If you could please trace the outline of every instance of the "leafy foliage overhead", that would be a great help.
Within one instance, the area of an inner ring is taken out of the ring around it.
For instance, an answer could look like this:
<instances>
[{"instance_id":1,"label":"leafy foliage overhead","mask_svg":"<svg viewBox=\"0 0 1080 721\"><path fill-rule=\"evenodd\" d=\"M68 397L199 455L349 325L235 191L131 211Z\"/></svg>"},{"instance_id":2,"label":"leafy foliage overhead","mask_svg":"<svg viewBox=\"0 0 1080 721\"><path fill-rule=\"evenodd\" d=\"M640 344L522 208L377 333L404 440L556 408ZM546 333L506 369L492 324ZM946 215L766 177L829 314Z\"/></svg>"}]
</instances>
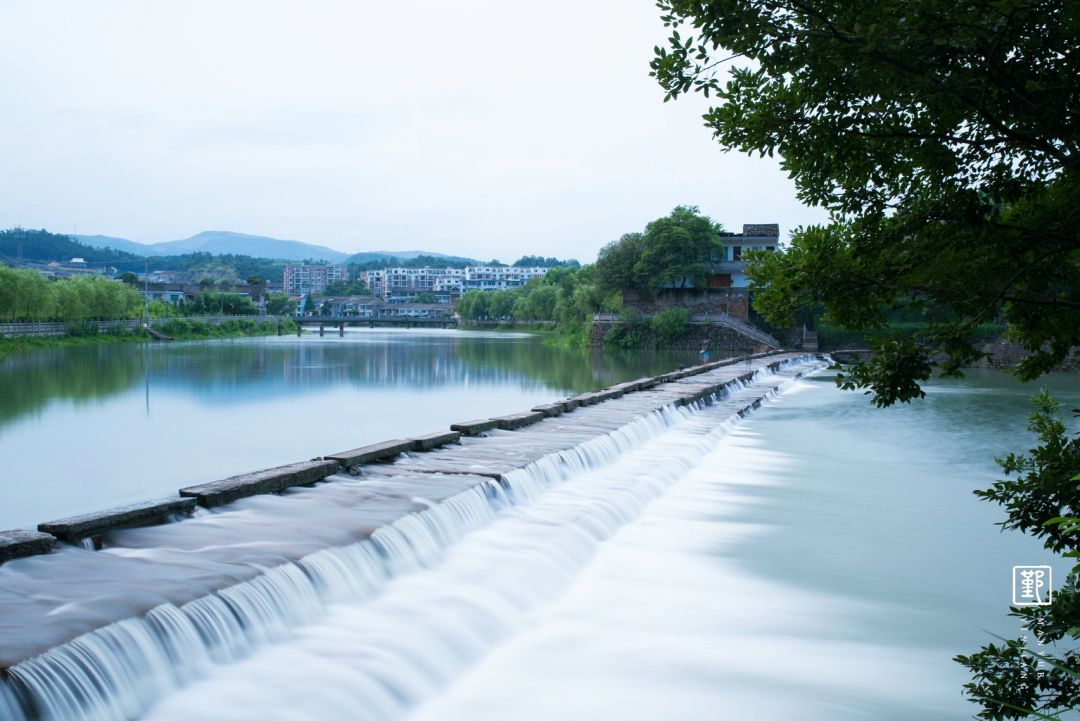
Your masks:
<instances>
[{"instance_id":1,"label":"leafy foliage overhead","mask_svg":"<svg viewBox=\"0 0 1080 721\"><path fill-rule=\"evenodd\" d=\"M761 288L758 307L775 325L785 324L801 304L822 301L829 323L854 329L875 330L889 307L912 306L924 311L931 326L911 344L883 338L874 364L856 368L849 380L854 387L870 387L884 403L917 397L927 358L939 351L947 354L946 371L980 356L966 331L1000 314L1029 354L1018 370L1028 379L1059 363L1080 340L1080 182L1077 164L1080 100L1080 5L1072 1L971 0L954 4L931 0L833 0L828 2L733 0L702 2L675 0L659 3L673 31L667 48L657 48L652 71L671 99L695 90L718 100L704 117L722 145L751 153L779 155L804 201L829 208L835 222L795 233L788 255L758 256L749 269ZM901 365L917 374L912 380L887 372L886 364Z\"/></svg>"}]
</instances>

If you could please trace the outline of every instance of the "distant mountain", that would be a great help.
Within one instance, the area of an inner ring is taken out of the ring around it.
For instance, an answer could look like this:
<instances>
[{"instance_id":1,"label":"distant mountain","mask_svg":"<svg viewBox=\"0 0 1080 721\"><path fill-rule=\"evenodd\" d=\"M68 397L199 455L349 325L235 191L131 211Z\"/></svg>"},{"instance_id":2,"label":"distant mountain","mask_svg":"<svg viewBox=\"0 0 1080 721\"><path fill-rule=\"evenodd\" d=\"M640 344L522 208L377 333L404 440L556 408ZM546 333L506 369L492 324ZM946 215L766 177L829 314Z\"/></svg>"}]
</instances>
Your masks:
<instances>
[{"instance_id":1,"label":"distant mountain","mask_svg":"<svg viewBox=\"0 0 1080 721\"><path fill-rule=\"evenodd\" d=\"M146 244L117 237L101 235L72 235L71 239L96 248L109 248L146 257L183 255L193 253L227 254L286 261L316 260L342 264L390 263L414 260L421 257L456 265L479 264L475 259L422 250L389 251L385 250L368 251L352 254L336 251L328 247L295 241L226 231L204 231L185 239Z\"/></svg>"},{"instance_id":2,"label":"distant mountain","mask_svg":"<svg viewBox=\"0 0 1080 721\"><path fill-rule=\"evenodd\" d=\"M81 242L99 248L110 247L144 256L181 255L189 253L204 252L216 255L229 254L281 260L322 260L337 263L345 262L351 255L322 246L289 240L224 231L205 231L185 239L148 244L137 243L126 239L99 235L77 235L72 237Z\"/></svg>"},{"instance_id":3,"label":"distant mountain","mask_svg":"<svg viewBox=\"0 0 1080 721\"><path fill-rule=\"evenodd\" d=\"M151 246L122 238L99 235L88 236L86 235L72 235L72 239L85 245L100 249L111 248L115 250L143 256L151 255L157 253L149 253L148 250Z\"/></svg>"}]
</instances>

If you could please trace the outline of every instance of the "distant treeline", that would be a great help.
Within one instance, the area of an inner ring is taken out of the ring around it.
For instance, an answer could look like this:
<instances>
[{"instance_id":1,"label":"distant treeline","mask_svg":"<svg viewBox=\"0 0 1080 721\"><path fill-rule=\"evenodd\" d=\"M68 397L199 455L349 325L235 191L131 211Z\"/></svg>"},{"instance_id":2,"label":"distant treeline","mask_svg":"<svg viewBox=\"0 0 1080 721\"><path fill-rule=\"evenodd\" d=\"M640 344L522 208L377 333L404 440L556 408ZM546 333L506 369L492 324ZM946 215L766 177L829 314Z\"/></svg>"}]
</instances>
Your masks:
<instances>
[{"instance_id":1,"label":"distant treeline","mask_svg":"<svg viewBox=\"0 0 1080 721\"><path fill-rule=\"evenodd\" d=\"M595 266L554 268L542 277L532 280L522 288L502 291L470 291L460 298L455 307L465 321L555 321L561 335L573 337L581 336L582 341L594 313L616 311L621 305L621 298L618 292L606 291L596 283Z\"/></svg>"},{"instance_id":2,"label":"distant treeline","mask_svg":"<svg viewBox=\"0 0 1080 721\"><path fill-rule=\"evenodd\" d=\"M207 277L215 280L250 277L278 281L282 278L285 261L230 254L218 255L203 252L181 255L144 257L124 251L90 246L66 236L42 230L15 228L0 231L0 264L17 265L19 260L41 263L82 258L91 266L113 266L120 272L143 272L147 267L151 270L174 270L186 273L197 279Z\"/></svg>"},{"instance_id":3,"label":"distant treeline","mask_svg":"<svg viewBox=\"0 0 1080 721\"><path fill-rule=\"evenodd\" d=\"M90 320L107 320L139 317L143 307L143 296L127 284L112 281L100 276L86 276L63 280L48 280L35 270L15 269L0 265L0 319L7 321L19 321L44 320L70 322Z\"/></svg>"},{"instance_id":4,"label":"distant treeline","mask_svg":"<svg viewBox=\"0 0 1080 721\"><path fill-rule=\"evenodd\" d=\"M83 258L90 266L111 266L122 272L141 272L145 270L173 270L187 273L192 279L211 278L216 280L254 277L265 280L280 281L285 265L303 262L278 260L241 255L200 252L176 255L146 257L120 250L93 247L64 235L42 230L13 228L0 231L0 264L17 265L20 260L40 263ZM421 255L408 260L380 254L376 259L360 263L349 263L347 267L351 276L363 271L397 267L446 267L463 268L470 265L506 265L495 259L487 263L464 257ZM514 262L513 266L562 267L579 267L578 260L526 255ZM313 264L322 261L305 261Z\"/></svg>"},{"instance_id":5,"label":"distant treeline","mask_svg":"<svg viewBox=\"0 0 1080 721\"><path fill-rule=\"evenodd\" d=\"M0 321L49 321L70 322L138 318L144 313L143 296L135 286L94 275L57 280L49 279L30 269L15 269L0 265ZM172 317L218 315L256 315L259 311L249 298L239 294L214 292L207 290L175 305L157 299L149 304L150 317ZM284 294L270 294L267 298L266 311L272 315L292 315L296 304Z\"/></svg>"},{"instance_id":6,"label":"distant treeline","mask_svg":"<svg viewBox=\"0 0 1080 721\"><path fill-rule=\"evenodd\" d=\"M417 268L428 267L443 268L447 267L456 268L464 268L471 265L476 265L480 262L466 258L420 255L410 259L405 259L389 256L381 256L376 259L360 263L351 263L347 265L350 277L355 277L358 273L373 270L380 270L395 267Z\"/></svg>"},{"instance_id":7,"label":"distant treeline","mask_svg":"<svg viewBox=\"0 0 1080 721\"><path fill-rule=\"evenodd\" d=\"M464 268L470 266L484 265L506 267L506 264L496 259L485 262L462 257L420 255L414 258L407 259L385 256L361 263L350 263L347 267L351 276L370 270L379 270L394 267L417 268L429 267L436 268ZM526 254L511 264L515 267L580 267L580 263L574 259L561 260L554 257L545 257Z\"/></svg>"}]
</instances>

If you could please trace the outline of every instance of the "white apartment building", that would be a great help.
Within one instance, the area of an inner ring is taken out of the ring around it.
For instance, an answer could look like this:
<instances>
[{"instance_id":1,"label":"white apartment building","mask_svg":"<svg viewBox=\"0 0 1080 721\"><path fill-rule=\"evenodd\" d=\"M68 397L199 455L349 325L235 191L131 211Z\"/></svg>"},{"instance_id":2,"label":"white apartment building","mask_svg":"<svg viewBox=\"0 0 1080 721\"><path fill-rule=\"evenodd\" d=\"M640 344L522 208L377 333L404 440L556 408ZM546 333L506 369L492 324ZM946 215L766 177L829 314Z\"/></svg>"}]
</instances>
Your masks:
<instances>
[{"instance_id":1,"label":"white apartment building","mask_svg":"<svg viewBox=\"0 0 1080 721\"><path fill-rule=\"evenodd\" d=\"M462 288L463 293L472 290L504 290L523 287L529 280L542 277L550 269L543 267L485 266L471 266L466 268Z\"/></svg>"},{"instance_id":2,"label":"white apartment building","mask_svg":"<svg viewBox=\"0 0 1080 721\"><path fill-rule=\"evenodd\" d=\"M299 264L285 266L284 275L284 290L291 297L323 293L329 284L349 280L348 273L346 266L322 264Z\"/></svg>"},{"instance_id":3,"label":"white apartment building","mask_svg":"<svg viewBox=\"0 0 1080 721\"><path fill-rule=\"evenodd\" d=\"M393 302L407 302L420 293L429 292L435 294L441 302L449 302L470 290L504 290L521 287L531 279L541 277L547 272L547 268L535 267L471 266L466 268L411 268L397 267L362 272L360 277L376 297Z\"/></svg>"}]
</instances>

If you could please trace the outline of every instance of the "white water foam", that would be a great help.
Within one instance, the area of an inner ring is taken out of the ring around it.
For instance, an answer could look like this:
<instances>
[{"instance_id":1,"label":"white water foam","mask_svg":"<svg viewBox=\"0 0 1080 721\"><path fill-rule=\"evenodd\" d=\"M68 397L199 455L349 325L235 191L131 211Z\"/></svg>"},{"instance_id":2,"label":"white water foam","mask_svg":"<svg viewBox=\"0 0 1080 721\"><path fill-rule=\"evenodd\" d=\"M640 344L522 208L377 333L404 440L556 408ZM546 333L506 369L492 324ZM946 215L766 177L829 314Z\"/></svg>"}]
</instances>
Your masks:
<instances>
[{"instance_id":1,"label":"white water foam","mask_svg":"<svg viewBox=\"0 0 1080 721\"><path fill-rule=\"evenodd\" d=\"M11 669L11 675L29 694L43 719L135 719L157 699L200 678L209 679L173 699L199 697L208 685L221 685L241 668L286 653L306 638L323 638L331 644L303 661L327 676L327 685L343 671L325 666L351 648L363 657L350 659L349 682L367 690L359 698L374 714L357 716L353 695L349 717L393 718L429 695L498 640L522 625L522 614L564 586L595 550L596 545L632 519L723 435L700 402L689 408L664 408L609 434L544 458L529 467L506 475L506 486L490 481L376 531L367 542L317 552L296 563L270 569L263 575L180 607L161 606L142 619L131 619L103 628ZM456 558L494 554L507 583L497 585L499 593L478 593L476 585L494 570L489 563L444 564L388 584L387 580L433 565L451 547ZM524 522L513 545L541 551L537 565L516 570L516 552L500 558L507 548L485 530L461 540L471 529ZM468 570L466 583L430 585L439 572ZM250 718L251 706L229 704L219 707L217 714L239 713ZM17 705L10 690L0 686L0 704ZM290 693L291 683L268 681L276 692ZM575 491L557 494L549 490L570 480ZM287 706L274 706L259 715L291 714ZM291 661L279 667L280 673L297 674L299 665ZM726 393L740 393L748 384L737 382ZM658 469L644 479L639 472L650 464ZM512 509L506 519L490 524L505 509ZM256 675L263 683L268 669L260 667ZM774 374L759 372L751 384ZM367 670L358 680L357 662ZM337 698L320 690L318 698ZM634 483L624 480L633 471Z\"/></svg>"}]
</instances>

